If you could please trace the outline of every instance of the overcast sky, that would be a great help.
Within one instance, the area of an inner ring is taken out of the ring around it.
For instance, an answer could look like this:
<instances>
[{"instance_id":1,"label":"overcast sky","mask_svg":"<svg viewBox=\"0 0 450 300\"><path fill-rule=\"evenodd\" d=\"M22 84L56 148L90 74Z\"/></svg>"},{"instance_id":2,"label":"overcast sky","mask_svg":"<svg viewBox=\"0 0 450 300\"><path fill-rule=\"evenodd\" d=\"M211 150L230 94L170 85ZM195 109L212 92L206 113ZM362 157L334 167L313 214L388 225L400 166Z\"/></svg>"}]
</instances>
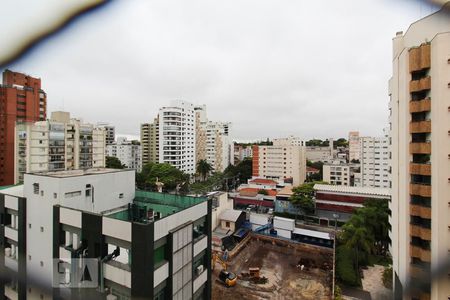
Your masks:
<instances>
[{"instance_id":1,"label":"overcast sky","mask_svg":"<svg viewBox=\"0 0 450 300\"><path fill-rule=\"evenodd\" d=\"M91 122L108 122L115 125L117 133L138 136L140 123L152 121L160 107L166 105L173 99L182 99L198 104L206 104L209 119L233 122L234 137L239 140L260 139L293 135L305 138L347 137L349 130L359 130L362 135L382 135L382 127L387 127L388 101L387 81L391 75L391 41L397 31L406 31L410 23L432 12L434 8L419 1L398 0L294 1L245 1L168 1L129 0L115 2L97 13L86 17L64 32L43 43L29 55L8 68L42 78L43 88L48 93L48 112L59 110L71 111L72 116ZM17 26L17 20L24 21L29 29L34 17L44 21L51 5L21 0L25 5L16 11L15 2L7 4L14 13L7 21L2 21L2 31L17 39ZM57 4L62 1L48 0Z\"/></svg>"}]
</instances>

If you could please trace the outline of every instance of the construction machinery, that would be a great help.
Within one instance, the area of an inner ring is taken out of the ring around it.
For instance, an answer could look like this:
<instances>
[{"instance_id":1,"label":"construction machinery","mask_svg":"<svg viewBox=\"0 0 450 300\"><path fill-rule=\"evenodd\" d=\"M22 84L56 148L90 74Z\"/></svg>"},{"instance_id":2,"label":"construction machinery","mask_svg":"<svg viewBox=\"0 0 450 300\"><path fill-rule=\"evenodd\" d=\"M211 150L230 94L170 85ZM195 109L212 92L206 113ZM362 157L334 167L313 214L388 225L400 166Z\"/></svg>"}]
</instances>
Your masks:
<instances>
[{"instance_id":1,"label":"construction machinery","mask_svg":"<svg viewBox=\"0 0 450 300\"><path fill-rule=\"evenodd\" d=\"M212 269L214 270L216 263L217 262L218 262L222 265L222 269L220 273L219 274L219 279L225 286L230 287L235 286L237 281L237 277L235 273L228 271L227 270L227 266L226 262L221 259L217 253L214 253L212 257L213 262L212 265Z\"/></svg>"}]
</instances>

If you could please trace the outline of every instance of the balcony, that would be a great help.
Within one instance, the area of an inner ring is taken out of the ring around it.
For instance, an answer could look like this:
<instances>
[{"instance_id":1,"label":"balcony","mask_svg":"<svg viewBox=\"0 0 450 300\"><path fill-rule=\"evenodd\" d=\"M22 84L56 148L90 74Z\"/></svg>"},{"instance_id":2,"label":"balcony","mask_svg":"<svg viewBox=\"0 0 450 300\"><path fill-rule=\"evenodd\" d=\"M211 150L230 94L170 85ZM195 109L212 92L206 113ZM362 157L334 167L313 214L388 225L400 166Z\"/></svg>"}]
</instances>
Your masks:
<instances>
[{"instance_id":1,"label":"balcony","mask_svg":"<svg viewBox=\"0 0 450 300\"><path fill-rule=\"evenodd\" d=\"M422 227L417 225L410 224L410 235L418 237L422 238L421 239L430 241L431 239L431 230L427 228Z\"/></svg>"},{"instance_id":2,"label":"balcony","mask_svg":"<svg viewBox=\"0 0 450 300\"><path fill-rule=\"evenodd\" d=\"M430 164L411 163L410 164L410 173L413 174L429 176L431 176L431 164Z\"/></svg>"},{"instance_id":3,"label":"balcony","mask_svg":"<svg viewBox=\"0 0 450 300\"><path fill-rule=\"evenodd\" d=\"M431 99L429 98L427 98L422 100L416 101L410 101L409 107L410 109L410 113L424 112L431 111Z\"/></svg>"},{"instance_id":4,"label":"balcony","mask_svg":"<svg viewBox=\"0 0 450 300\"><path fill-rule=\"evenodd\" d=\"M429 90L431 89L431 78L432 77L428 76L427 77L417 80L410 81L410 87L409 85L410 93L411 93Z\"/></svg>"},{"instance_id":5,"label":"balcony","mask_svg":"<svg viewBox=\"0 0 450 300\"><path fill-rule=\"evenodd\" d=\"M426 250L419 247L418 246L410 245L410 253L411 257L415 257L420 259L421 261L426 262L431 262L431 254L430 250Z\"/></svg>"},{"instance_id":6,"label":"balcony","mask_svg":"<svg viewBox=\"0 0 450 300\"><path fill-rule=\"evenodd\" d=\"M431 120L426 120L424 121L414 122L410 122L409 126L410 132L411 133L430 133L431 131Z\"/></svg>"},{"instance_id":7,"label":"balcony","mask_svg":"<svg viewBox=\"0 0 450 300\"><path fill-rule=\"evenodd\" d=\"M410 194L412 195L416 195L424 197L431 197L431 187L430 185L426 185L410 183Z\"/></svg>"},{"instance_id":8,"label":"balcony","mask_svg":"<svg viewBox=\"0 0 450 300\"><path fill-rule=\"evenodd\" d=\"M410 154L431 154L431 142L427 142L417 143L412 142L411 144L410 142Z\"/></svg>"},{"instance_id":9,"label":"balcony","mask_svg":"<svg viewBox=\"0 0 450 300\"><path fill-rule=\"evenodd\" d=\"M411 264L410 267L410 275L412 278L421 279L429 278L429 272L423 267L413 264Z\"/></svg>"},{"instance_id":10,"label":"balcony","mask_svg":"<svg viewBox=\"0 0 450 300\"><path fill-rule=\"evenodd\" d=\"M419 71L430 68L431 64L430 57L430 44L424 44L419 47L410 49L409 54L409 69L410 73Z\"/></svg>"}]
</instances>

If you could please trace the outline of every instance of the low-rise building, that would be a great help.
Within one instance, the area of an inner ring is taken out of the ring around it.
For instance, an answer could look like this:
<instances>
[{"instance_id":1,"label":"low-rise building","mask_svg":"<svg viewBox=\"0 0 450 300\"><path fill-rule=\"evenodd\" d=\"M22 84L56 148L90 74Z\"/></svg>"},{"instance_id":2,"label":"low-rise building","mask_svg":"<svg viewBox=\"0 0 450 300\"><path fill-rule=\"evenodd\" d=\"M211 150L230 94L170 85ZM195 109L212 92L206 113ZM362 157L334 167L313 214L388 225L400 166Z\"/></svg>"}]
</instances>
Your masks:
<instances>
[{"instance_id":1,"label":"low-rise building","mask_svg":"<svg viewBox=\"0 0 450 300\"><path fill-rule=\"evenodd\" d=\"M338 185L351 186L352 166L353 165L345 164L327 164L323 165L323 181L330 183L332 185Z\"/></svg>"},{"instance_id":2,"label":"low-rise building","mask_svg":"<svg viewBox=\"0 0 450 300\"><path fill-rule=\"evenodd\" d=\"M1 220L2 230L0 234L4 242L0 248L0 268L9 270L13 275L10 281L4 285L3 291L9 299L45 299L79 297L90 299L104 297L152 299L170 298L175 299L202 298L209 299L211 295L211 200L135 190L135 172L131 170L90 169L26 174L23 185L0 190L0 210L4 216ZM93 289L82 289L88 282Z\"/></svg>"},{"instance_id":3,"label":"low-rise building","mask_svg":"<svg viewBox=\"0 0 450 300\"><path fill-rule=\"evenodd\" d=\"M227 230L231 231L229 232L234 232L242 226L245 220L245 212L239 210L229 209L224 211L223 211L220 216L221 228Z\"/></svg>"}]
</instances>

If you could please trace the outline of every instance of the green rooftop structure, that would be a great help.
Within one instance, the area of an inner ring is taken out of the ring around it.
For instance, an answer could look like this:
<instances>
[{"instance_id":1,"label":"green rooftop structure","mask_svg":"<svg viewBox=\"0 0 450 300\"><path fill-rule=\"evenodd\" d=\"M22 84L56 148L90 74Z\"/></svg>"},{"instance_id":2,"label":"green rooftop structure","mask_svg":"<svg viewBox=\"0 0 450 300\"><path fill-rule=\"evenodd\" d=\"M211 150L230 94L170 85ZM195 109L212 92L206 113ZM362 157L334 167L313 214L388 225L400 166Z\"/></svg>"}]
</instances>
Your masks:
<instances>
[{"instance_id":1,"label":"green rooftop structure","mask_svg":"<svg viewBox=\"0 0 450 300\"><path fill-rule=\"evenodd\" d=\"M124 221L131 221L143 223L147 223L153 220L160 219L183 210L201 203L208 200L206 197L198 197L184 196L172 194L136 190L135 194L135 198L132 204L130 204L122 210L106 216ZM153 215L154 219L148 217Z\"/></svg>"}]
</instances>

